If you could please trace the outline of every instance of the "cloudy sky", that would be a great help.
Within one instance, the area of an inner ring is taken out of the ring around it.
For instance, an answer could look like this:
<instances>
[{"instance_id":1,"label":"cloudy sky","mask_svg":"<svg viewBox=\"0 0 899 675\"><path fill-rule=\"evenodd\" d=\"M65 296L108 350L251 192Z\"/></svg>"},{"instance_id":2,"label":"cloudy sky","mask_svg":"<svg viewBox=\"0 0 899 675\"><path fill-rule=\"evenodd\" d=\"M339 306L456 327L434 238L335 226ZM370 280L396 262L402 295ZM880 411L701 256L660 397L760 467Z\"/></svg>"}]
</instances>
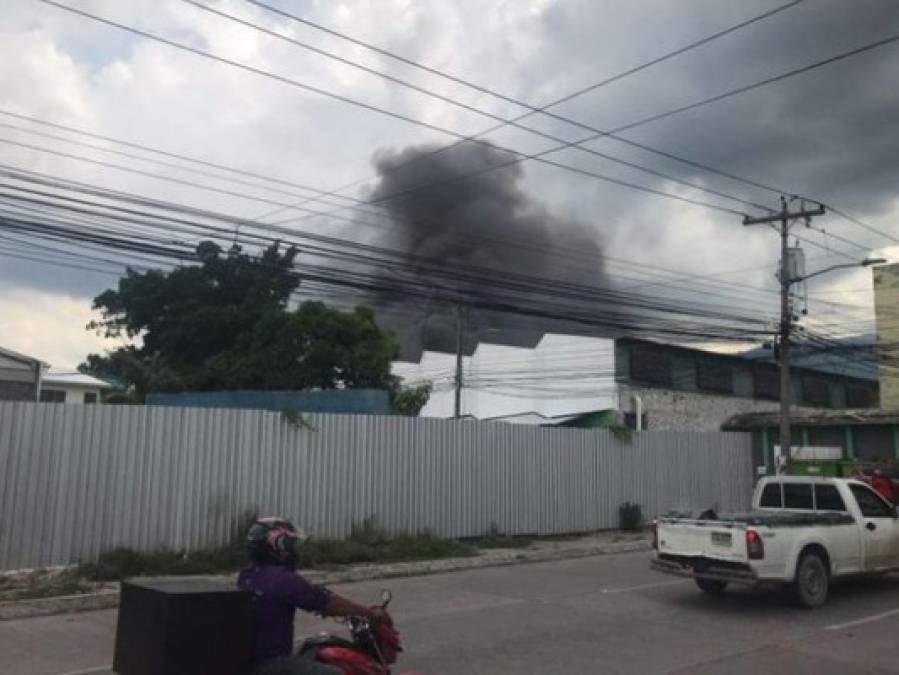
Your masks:
<instances>
[{"instance_id":1,"label":"cloudy sky","mask_svg":"<svg viewBox=\"0 0 899 675\"><path fill-rule=\"evenodd\" d=\"M181 51L33 0L5 0L0 35L0 111L14 113L327 190L354 183L344 194L363 199L379 190L376 167L412 147L452 142L453 136ZM892 44L765 87L624 132L625 138L786 191L824 201L864 222L880 234L831 213L803 232L810 269L848 261L833 250L861 259L873 252L899 262L899 196L899 43ZM780 5L787 0L640 0L452 0L351 2L267 0L288 12L536 108ZM596 263L618 287L644 286L650 294L683 287L682 299L745 307L776 316L774 268L778 239L769 228L743 228L740 217L600 181L592 177L531 161L521 164L512 179L534 212L545 213L550 240L566 240L565 222L587 228L605 259ZM418 92L177 0L59 0L64 4L317 88L460 134L473 135L528 109L412 66L240 0L202 0L203 4L453 100L476 111ZM899 4L891 0L808 0L704 46L552 108L558 115L600 129L615 128L899 34ZM61 367L71 367L105 344L83 327L91 319L90 298L116 282L113 275L63 268L4 255L0 244L0 346L30 353ZM23 144L158 172L158 167L65 142L64 138L111 149L115 146L0 113L0 164L256 219L273 209L262 201L210 192L62 157ZM870 271L860 269L824 277L810 285L809 323L827 324L834 332L871 330ZM586 146L735 198L778 207L778 195L603 138ZM746 211L737 202L570 148L548 156L552 161L681 196ZM558 143L520 129L507 127L485 137L500 146L536 154ZM521 123L571 142L590 134L565 121L534 116ZM291 225L367 241L372 234L341 222L306 220ZM168 174L270 200L291 198L168 169ZM677 275L712 275L705 285L674 283L645 287ZM285 211L269 222L302 215Z\"/></svg>"}]
</instances>

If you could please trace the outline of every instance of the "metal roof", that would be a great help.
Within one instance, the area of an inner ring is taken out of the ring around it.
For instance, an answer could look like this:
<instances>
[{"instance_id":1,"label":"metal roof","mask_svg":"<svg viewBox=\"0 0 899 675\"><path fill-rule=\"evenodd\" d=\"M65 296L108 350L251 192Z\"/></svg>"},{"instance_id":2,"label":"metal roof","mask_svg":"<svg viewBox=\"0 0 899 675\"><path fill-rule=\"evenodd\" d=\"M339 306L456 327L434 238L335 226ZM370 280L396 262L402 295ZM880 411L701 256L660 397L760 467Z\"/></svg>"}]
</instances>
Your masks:
<instances>
[{"instance_id":1,"label":"metal roof","mask_svg":"<svg viewBox=\"0 0 899 675\"><path fill-rule=\"evenodd\" d=\"M793 426L846 426L899 424L899 410L869 409L841 409L834 410L807 412L791 412L790 421ZM723 431L741 431L771 427L778 427L780 420L780 412L754 412L735 415L727 420L722 426Z\"/></svg>"},{"instance_id":2,"label":"metal roof","mask_svg":"<svg viewBox=\"0 0 899 675\"><path fill-rule=\"evenodd\" d=\"M40 364L49 367L49 365L39 359L7 349L0 347L0 356L2 356L17 361L28 364Z\"/></svg>"},{"instance_id":3,"label":"metal roof","mask_svg":"<svg viewBox=\"0 0 899 675\"><path fill-rule=\"evenodd\" d=\"M42 378L43 385L48 387L57 386L69 386L89 388L109 389L114 388L113 384L83 373L71 371L55 371L51 368Z\"/></svg>"}]
</instances>

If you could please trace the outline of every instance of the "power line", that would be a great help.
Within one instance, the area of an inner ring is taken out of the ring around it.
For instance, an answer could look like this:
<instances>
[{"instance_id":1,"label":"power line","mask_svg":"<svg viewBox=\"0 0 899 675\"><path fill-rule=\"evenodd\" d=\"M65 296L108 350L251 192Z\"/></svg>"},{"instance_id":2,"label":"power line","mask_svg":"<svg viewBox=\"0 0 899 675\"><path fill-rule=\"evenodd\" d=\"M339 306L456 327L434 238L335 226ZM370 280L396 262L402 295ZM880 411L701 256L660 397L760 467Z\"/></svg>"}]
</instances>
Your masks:
<instances>
[{"instance_id":1,"label":"power line","mask_svg":"<svg viewBox=\"0 0 899 675\"><path fill-rule=\"evenodd\" d=\"M181 0L196 8L252 29L274 38L302 48L409 89L460 108L500 122L502 126L510 126L558 143L567 143L567 140L553 134L522 125L516 122L494 114L488 111L412 83L331 52L300 41L228 13L193 0ZM641 172L748 206L765 211L771 210L766 206L661 172L642 165L589 148L578 146L577 150L620 164Z\"/></svg>"},{"instance_id":2,"label":"power line","mask_svg":"<svg viewBox=\"0 0 899 675\"><path fill-rule=\"evenodd\" d=\"M587 313L584 308L552 302L552 306L534 300L532 293L585 301L603 289L592 289L535 278L529 280L519 275L511 275L510 279L478 278L478 292L474 287L465 287L464 292L470 297L474 306L583 324L614 325L622 329L634 328L642 323L644 328L663 333L708 336L710 329L715 337L728 337L734 329L702 328L685 323L678 327L672 327L646 315L637 320L632 312L641 307L652 312L673 312L718 320L744 320L739 317L706 310L690 309L665 303L647 302L638 298L628 299L628 315L617 316L613 313L606 313L606 319L597 321L593 312ZM168 254L179 260L193 259L191 253L165 246L157 246L124 239L120 236L106 236L39 223L21 218L3 218L3 226L18 231L28 231L38 236L97 243L131 251ZM342 285L363 290L374 290L430 297L434 295L432 288L424 295L415 287L421 284L385 284L384 279L364 274L336 270L332 267L317 268L306 264L299 274L300 278L311 279L323 284ZM594 299L605 298L616 305L623 301L618 294L603 291ZM513 298L508 292L527 292L528 298ZM491 290L485 295L482 288L486 285ZM330 255L329 251L320 251L314 254ZM458 277L459 271L451 270L453 276ZM589 297L578 288L591 292ZM425 287L432 287L431 282L425 281ZM467 283L468 277L464 275L461 280ZM739 329L742 334L748 334L745 329Z\"/></svg>"},{"instance_id":3,"label":"power line","mask_svg":"<svg viewBox=\"0 0 899 675\"><path fill-rule=\"evenodd\" d=\"M467 138L473 140L510 124L529 131L535 131L515 123L534 114L540 113L583 129L610 136L615 140L728 178L739 182L778 194L791 194L791 191L776 188L691 160L622 138L616 135L556 114L547 112L546 109L570 100L714 40L799 4L795 1L785 4L669 53L577 91L538 108L526 102L503 95L497 92L416 62L347 35L256 0L247 0L247 2L289 19L336 36L380 54L511 103L527 108L529 112ZM858 225L893 241L899 241L894 237L836 209L831 209L837 214ZM446 147L436 150L423 157L414 158L410 163L420 161L428 156L451 150L463 140ZM250 26L255 25L214 10L210 10ZM260 27L263 31L283 39L290 39ZM209 9L194 0L183 0L196 6ZM357 181L332 192L334 194L361 181ZM332 55L316 48L311 49L328 56ZM309 47L304 44L294 41L298 46ZM269 212L264 218L274 214ZM364 68L371 73L373 69ZM375 71L379 76L385 74Z\"/></svg>"},{"instance_id":4,"label":"power line","mask_svg":"<svg viewBox=\"0 0 899 675\"><path fill-rule=\"evenodd\" d=\"M505 101L529 109L528 113L514 121L519 121L538 112L561 121L580 126L580 124L569 119L547 111L547 109L568 101L680 55L797 5L804 0L795 0L688 44L684 46L600 81L538 108L518 99L498 93L493 90L451 75L345 34L323 25L300 17L258 0L246 0L246 2L281 16L335 36L379 54Z\"/></svg>"},{"instance_id":5,"label":"power line","mask_svg":"<svg viewBox=\"0 0 899 675\"><path fill-rule=\"evenodd\" d=\"M695 103L649 117L609 131L602 131L591 137L565 144L534 155L525 155L510 163L494 165L491 170L530 159L541 159L543 155L623 131L704 105L791 77L854 55L894 42L899 36L893 36L770 78L753 84L744 86ZM128 26L49 0L39 0L44 3L124 30L246 70L304 88L326 96L398 118L467 140L468 138L457 133L417 120L330 92L243 64ZM576 170L580 173L627 187L649 191L653 194L661 193L649 188L588 172L554 162L550 163L555 166L569 170ZM667 192L660 195L694 203L698 203ZM715 205L698 202L701 206L723 210ZM514 154L514 150L503 149Z\"/></svg>"},{"instance_id":6,"label":"power line","mask_svg":"<svg viewBox=\"0 0 899 675\"><path fill-rule=\"evenodd\" d=\"M505 101L526 108L528 112L437 150L410 161L410 164L447 151L467 141L472 141L538 113L584 130L596 133L601 131L594 127L549 111L549 109L601 88L723 37L799 4L802 0L790 2L688 44L684 46L625 70L538 107L521 100L504 95L496 91L453 76L357 39L257 0L246 0L250 3L286 18L339 37L374 52ZM362 179L335 189L335 193L344 190L368 179Z\"/></svg>"},{"instance_id":7,"label":"power line","mask_svg":"<svg viewBox=\"0 0 899 675\"><path fill-rule=\"evenodd\" d=\"M28 115L18 113L8 110L0 109L0 115L7 116L31 123L73 133L98 140L123 146L190 163L268 182L320 194L324 194L325 190L304 184L229 166L127 140L93 132L68 125L53 122ZM336 198L360 204L362 200L343 195L333 195ZM7 124L0 124L5 127L25 131L24 127L18 127ZM226 177L213 174L205 174L225 180L233 180ZM73 141L53 136L45 135L49 138L55 138L69 142ZM189 167L179 167L175 165L170 165L187 171ZM28 133L42 135L32 130L27 130ZM147 158L133 156L147 162ZM250 183L243 183L249 185L254 185Z\"/></svg>"},{"instance_id":8,"label":"power line","mask_svg":"<svg viewBox=\"0 0 899 675\"><path fill-rule=\"evenodd\" d=\"M262 225L248 224L261 229L272 229L274 226L266 225ZM161 178L163 180L174 180L177 182L181 182L176 179L172 179L166 176L161 176L157 174L152 174L152 176ZM299 234L298 232L293 230L286 232L282 230L278 230L280 234L287 234L294 235ZM356 223L368 225L375 226L374 224L366 223L363 221L351 220L351 222ZM610 260L614 260L620 262L628 262L623 260L610 258ZM90 215L96 215L96 212L91 211L87 212ZM197 214L199 212L193 209L193 213ZM130 219L126 222L135 222ZM118 165L109 165L111 166L118 167ZM33 172L27 172L25 173L33 174ZM66 199L71 201L71 198L66 198ZM45 183L48 181L40 181ZM125 168L125 170L131 170L126 168ZM87 161L92 161L90 160L84 160ZM334 241L339 241L337 240L331 240ZM83 157L79 159L84 159Z\"/></svg>"},{"instance_id":9,"label":"power line","mask_svg":"<svg viewBox=\"0 0 899 675\"><path fill-rule=\"evenodd\" d=\"M81 16L140 36L152 40L265 77L374 112L380 113L403 121L464 140L469 140L466 135L420 120L398 113L280 75L219 56L206 51L81 10L50 0L38 1ZM737 215L745 214L716 205L692 199L578 168L543 159L544 163L621 186ZM541 153L529 155L491 144L490 146L519 157L519 161L534 159L540 160L544 155L591 140L587 138L583 141L566 143ZM504 164L500 164L493 168L500 168ZM627 128L633 128L634 123Z\"/></svg>"},{"instance_id":10,"label":"power line","mask_svg":"<svg viewBox=\"0 0 899 675\"><path fill-rule=\"evenodd\" d=\"M733 213L733 210L657 190L543 159L545 155L630 129L737 95L835 62L894 42L899 39L899 35L895 35L805 66L677 108L624 125L610 131L602 131L581 140L566 143L539 153L527 155L505 148L498 148L520 156L516 159L469 175L468 177L532 159L537 159L558 167L626 187L706 207ZM303 88L313 92L384 114L465 140L470 138L446 129L328 91L222 57L122 24L49 0L39 0L44 3L123 30L245 70ZM437 186L432 184L415 189L424 189ZM381 203L383 199L370 203Z\"/></svg>"},{"instance_id":11,"label":"power line","mask_svg":"<svg viewBox=\"0 0 899 675\"><path fill-rule=\"evenodd\" d=\"M194 209L190 209L191 213L202 215L208 215ZM124 222L130 222L136 224L143 224L138 221L134 221L133 219L129 218ZM97 213L93 211L86 212L82 211L80 212L92 215L97 215ZM104 196L108 196L108 192L102 192L98 192ZM35 172L24 172L33 176ZM725 297L724 294L718 293L719 296ZM327 240L330 241L337 242L340 240ZM117 217L116 220L121 220L121 217ZM157 206L160 204L152 202ZM705 293L705 295L709 295L709 293ZM216 231L221 232L221 229ZM737 299L743 299L742 297ZM47 182L46 180L42 182ZM168 206L167 204L163 206ZM135 215L140 215L139 213ZM731 297L736 297L735 295ZM115 193L118 194L120 193ZM344 242L339 242L342 243Z\"/></svg>"},{"instance_id":12,"label":"power line","mask_svg":"<svg viewBox=\"0 0 899 675\"><path fill-rule=\"evenodd\" d=\"M450 179L422 185L395 193L376 200L371 200L369 204L379 204L419 191L451 184L533 159L545 159L545 156L578 145L605 137L611 137L628 130L735 96L793 77L836 62L899 41L899 35L894 35L810 64L746 85L685 105L626 124L607 131L600 131L585 138L549 148L540 152L521 156L508 161L498 163L492 166ZM51 0L40 0L47 3Z\"/></svg>"},{"instance_id":13,"label":"power line","mask_svg":"<svg viewBox=\"0 0 899 675\"><path fill-rule=\"evenodd\" d=\"M128 217L130 218L125 218L123 222L126 222L134 224L147 224L140 221L136 221L132 218ZM83 209L78 211L83 214L90 215L94 216L99 215L96 211L84 211ZM719 292L717 295L724 297L739 297L737 296L727 296ZM336 243L345 243L338 240L326 240ZM139 212L127 211L136 215L141 215ZM115 220L123 220L120 216L115 218ZM192 208L191 212L197 214L195 213L200 213L193 209ZM71 201L71 198L65 198L70 201ZM220 229L215 231L221 232ZM106 196L106 193L100 193L103 194ZM26 173L32 173L31 171ZM33 193L35 191L29 191ZM707 292L705 295L709 295ZM158 204L153 203L157 206ZM183 221L177 221L180 222L185 222ZM42 182L47 182L46 180ZM79 199L75 201L80 201ZM184 231L183 229L179 231ZM720 283L725 283L724 281ZM205 215L201 213L201 215ZM760 291L763 289L759 289Z\"/></svg>"}]
</instances>

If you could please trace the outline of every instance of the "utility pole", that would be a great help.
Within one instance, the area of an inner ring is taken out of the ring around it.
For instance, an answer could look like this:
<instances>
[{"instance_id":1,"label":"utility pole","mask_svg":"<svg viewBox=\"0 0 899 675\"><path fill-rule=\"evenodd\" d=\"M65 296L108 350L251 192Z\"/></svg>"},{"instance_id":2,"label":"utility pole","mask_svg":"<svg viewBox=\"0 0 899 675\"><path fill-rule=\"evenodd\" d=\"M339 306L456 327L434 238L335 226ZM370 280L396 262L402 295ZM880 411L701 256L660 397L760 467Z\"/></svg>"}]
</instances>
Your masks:
<instances>
[{"instance_id":1,"label":"utility pole","mask_svg":"<svg viewBox=\"0 0 899 675\"><path fill-rule=\"evenodd\" d=\"M455 386L454 409L454 418L461 418L461 399L463 383L463 352L465 325L465 311L462 303L457 304L457 320L456 353Z\"/></svg>"},{"instance_id":2,"label":"utility pole","mask_svg":"<svg viewBox=\"0 0 899 675\"><path fill-rule=\"evenodd\" d=\"M780 221L781 252L779 280L781 293L781 304L779 328L780 402L780 419L779 440L782 456L786 461L790 461L791 449L790 406L792 395L792 389L790 369L790 337L792 326L792 308L790 304L790 290L792 283L802 279L792 278L788 255L788 239L791 222L801 218L808 223L812 216L825 215L825 208L820 203L816 209L808 210L803 208L795 212L789 212L787 198L781 197L781 213L763 217L744 217L743 225L765 224Z\"/></svg>"}]
</instances>

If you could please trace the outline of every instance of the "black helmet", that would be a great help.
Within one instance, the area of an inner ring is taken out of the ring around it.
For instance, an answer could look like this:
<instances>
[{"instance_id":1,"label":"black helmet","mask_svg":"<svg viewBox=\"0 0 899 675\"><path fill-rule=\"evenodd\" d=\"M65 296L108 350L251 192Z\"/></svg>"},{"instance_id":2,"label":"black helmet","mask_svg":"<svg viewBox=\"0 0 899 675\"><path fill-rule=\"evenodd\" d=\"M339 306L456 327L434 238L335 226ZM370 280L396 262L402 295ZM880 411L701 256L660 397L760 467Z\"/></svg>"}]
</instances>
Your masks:
<instances>
[{"instance_id":1,"label":"black helmet","mask_svg":"<svg viewBox=\"0 0 899 675\"><path fill-rule=\"evenodd\" d=\"M290 521L284 518L276 517L264 517L255 521L247 533L247 547L249 555L252 561L258 564L271 564L295 567L297 563L299 546L305 538L304 534L298 531Z\"/></svg>"}]
</instances>

